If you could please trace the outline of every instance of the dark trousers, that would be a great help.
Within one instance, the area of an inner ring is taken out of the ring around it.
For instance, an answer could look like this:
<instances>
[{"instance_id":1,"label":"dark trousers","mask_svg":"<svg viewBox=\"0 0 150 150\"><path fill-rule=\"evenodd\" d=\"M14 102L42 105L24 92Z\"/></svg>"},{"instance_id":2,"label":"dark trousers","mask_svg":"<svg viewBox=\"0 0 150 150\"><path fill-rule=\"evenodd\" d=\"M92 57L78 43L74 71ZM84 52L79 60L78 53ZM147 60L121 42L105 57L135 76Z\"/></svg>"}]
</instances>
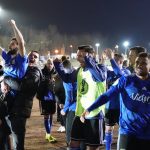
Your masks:
<instances>
[{"instance_id":1,"label":"dark trousers","mask_svg":"<svg viewBox=\"0 0 150 150\"><path fill-rule=\"evenodd\" d=\"M16 150L24 150L24 142L26 130L26 122L27 118L22 117L18 116L14 116L10 117L10 119L12 128L12 132L14 133L12 133L14 141L14 145Z\"/></svg>"},{"instance_id":2,"label":"dark trousers","mask_svg":"<svg viewBox=\"0 0 150 150\"><path fill-rule=\"evenodd\" d=\"M1 150L5 149L5 141L6 137L4 133L2 128L0 126L0 149L3 149Z\"/></svg>"},{"instance_id":3,"label":"dark trousers","mask_svg":"<svg viewBox=\"0 0 150 150\"><path fill-rule=\"evenodd\" d=\"M137 139L136 137L129 135L121 134L120 136L119 134L119 139L118 150L124 149L127 150L143 150L146 146L148 150L149 148L150 150L150 140Z\"/></svg>"},{"instance_id":4,"label":"dark trousers","mask_svg":"<svg viewBox=\"0 0 150 150\"><path fill-rule=\"evenodd\" d=\"M61 126L65 126L66 122L66 116L62 116L60 112L61 110L58 104L57 105L57 121L60 122Z\"/></svg>"},{"instance_id":5,"label":"dark trousers","mask_svg":"<svg viewBox=\"0 0 150 150\"><path fill-rule=\"evenodd\" d=\"M73 122L75 115L75 111L68 111L67 115L66 116L66 141L68 145L70 142L70 138L71 140L70 136L71 138L71 131Z\"/></svg>"}]
</instances>

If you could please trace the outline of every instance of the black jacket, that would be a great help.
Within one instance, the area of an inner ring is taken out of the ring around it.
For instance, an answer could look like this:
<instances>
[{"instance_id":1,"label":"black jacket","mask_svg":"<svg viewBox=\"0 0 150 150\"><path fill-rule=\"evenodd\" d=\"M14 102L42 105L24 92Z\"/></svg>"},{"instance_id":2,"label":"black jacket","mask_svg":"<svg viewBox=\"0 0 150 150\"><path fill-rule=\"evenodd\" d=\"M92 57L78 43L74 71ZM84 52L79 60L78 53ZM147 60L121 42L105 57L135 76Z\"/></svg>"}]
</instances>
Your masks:
<instances>
[{"instance_id":1,"label":"black jacket","mask_svg":"<svg viewBox=\"0 0 150 150\"><path fill-rule=\"evenodd\" d=\"M15 115L23 117L28 118L30 117L33 103L33 99L38 89L39 84L42 79L42 74L41 70L37 67L33 66L28 66L27 71L24 77L21 82L20 89L20 90L16 96L14 103L11 110L11 115Z\"/></svg>"},{"instance_id":2,"label":"black jacket","mask_svg":"<svg viewBox=\"0 0 150 150\"><path fill-rule=\"evenodd\" d=\"M49 92L49 91L54 94L55 93L54 91L55 81L53 79L55 75L56 77L56 70L55 72L54 68L50 71L46 66L42 69L43 79L40 83L39 88L37 93L37 97L39 100L43 100L45 95L46 97L47 95Z\"/></svg>"},{"instance_id":3,"label":"black jacket","mask_svg":"<svg viewBox=\"0 0 150 150\"><path fill-rule=\"evenodd\" d=\"M55 85L54 89L56 97L56 100L58 104L65 104L65 92L62 79L58 76L60 75L57 75L55 78Z\"/></svg>"},{"instance_id":4,"label":"black jacket","mask_svg":"<svg viewBox=\"0 0 150 150\"><path fill-rule=\"evenodd\" d=\"M6 97L3 96L1 92L0 95L0 119L2 122L2 124L0 126L0 131L1 129L3 133L4 132L5 135L10 135L11 134L11 130L8 124L7 123L6 118L4 117L8 116L8 109L7 104Z\"/></svg>"}]
</instances>

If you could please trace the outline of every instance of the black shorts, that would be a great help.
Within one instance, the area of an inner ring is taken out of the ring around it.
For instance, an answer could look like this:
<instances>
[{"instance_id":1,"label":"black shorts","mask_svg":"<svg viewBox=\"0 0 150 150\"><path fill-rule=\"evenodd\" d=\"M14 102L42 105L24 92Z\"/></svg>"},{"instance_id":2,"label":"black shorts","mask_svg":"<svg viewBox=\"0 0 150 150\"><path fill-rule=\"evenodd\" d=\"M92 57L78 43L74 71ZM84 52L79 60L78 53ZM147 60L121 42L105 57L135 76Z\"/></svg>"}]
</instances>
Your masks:
<instances>
[{"instance_id":1,"label":"black shorts","mask_svg":"<svg viewBox=\"0 0 150 150\"><path fill-rule=\"evenodd\" d=\"M113 126L117 123L119 123L119 119L120 111L119 109L105 109L105 124L108 126Z\"/></svg>"},{"instance_id":2,"label":"black shorts","mask_svg":"<svg viewBox=\"0 0 150 150\"><path fill-rule=\"evenodd\" d=\"M121 150L145 150L147 146L147 149L150 149L150 140L139 139L135 137L130 135L120 134L119 137L118 149Z\"/></svg>"},{"instance_id":3,"label":"black shorts","mask_svg":"<svg viewBox=\"0 0 150 150\"><path fill-rule=\"evenodd\" d=\"M54 114L56 111L56 102L51 100L52 101L46 101L42 100L44 101L39 101L40 105L40 109L41 115L45 115Z\"/></svg>"},{"instance_id":4,"label":"black shorts","mask_svg":"<svg viewBox=\"0 0 150 150\"><path fill-rule=\"evenodd\" d=\"M78 141L84 141L86 145L91 146L98 146L102 144L103 144L104 134L104 119L86 119L84 124L80 121L80 117L76 116L75 116L72 127L71 136L71 140Z\"/></svg>"}]
</instances>

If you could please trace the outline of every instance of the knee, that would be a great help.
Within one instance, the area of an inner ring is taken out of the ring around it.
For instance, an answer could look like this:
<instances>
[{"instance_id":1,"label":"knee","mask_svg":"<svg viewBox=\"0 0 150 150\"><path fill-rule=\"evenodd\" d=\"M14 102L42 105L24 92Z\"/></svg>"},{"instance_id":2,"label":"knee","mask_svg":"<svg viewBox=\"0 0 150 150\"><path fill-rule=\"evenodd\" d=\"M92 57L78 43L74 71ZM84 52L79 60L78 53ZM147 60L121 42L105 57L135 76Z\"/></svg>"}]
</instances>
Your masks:
<instances>
[{"instance_id":1,"label":"knee","mask_svg":"<svg viewBox=\"0 0 150 150\"><path fill-rule=\"evenodd\" d=\"M69 147L74 147L75 148L80 147L80 142L78 141L71 140L69 144Z\"/></svg>"},{"instance_id":2,"label":"knee","mask_svg":"<svg viewBox=\"0 0 150 150\"><path fill-rule=\"evenodd\" d=\"M112 133L114 128L114 126L106 126L105 132L108 133Z\"/></svg>"},{"instance_id":3,"label":"knee","mask_svg":"<svg viewBox=\"0 0 150 150\"><path fill-rule=\"evenodd\" d=\"M49 115L44 115L44 120L45 120L49 119Z\"/></svg>"}]
</instances>

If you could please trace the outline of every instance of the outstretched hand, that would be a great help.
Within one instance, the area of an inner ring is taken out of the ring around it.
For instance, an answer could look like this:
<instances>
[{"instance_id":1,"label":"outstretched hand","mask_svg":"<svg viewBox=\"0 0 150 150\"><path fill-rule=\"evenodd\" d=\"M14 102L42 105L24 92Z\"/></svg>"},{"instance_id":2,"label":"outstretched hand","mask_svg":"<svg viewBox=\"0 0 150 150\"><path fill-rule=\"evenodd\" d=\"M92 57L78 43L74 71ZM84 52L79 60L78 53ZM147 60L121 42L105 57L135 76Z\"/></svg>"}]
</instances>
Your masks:
<instances>
[{"instance_id":1,"label":"outstretched hand","mask_svg":"<svg viewBox=\"0 0 150 150\"><path fill-rule=\"evenodd\" d=\"M66 114L62 108L61 113L61 115L64 116Z\"/></svg>"},{"instance_id":2,"label":"outstretched hand","mask_svg":"<svg viewBox=\"0 0 150 150\"><path fill-rule=\"evenodd\" d=\"M86 116L90 113L86 110L81 114L80 119L80 120L83 124L85 121L85 116Z\"/></svg>"},{"instance_id":3,"label":"outstretched hand","mask_svg":"<svg viewBox=\"0 0 150 150\"><path fill-rule=\"evenodd\" d=\"M113 59L114 58L114 54L113 50L112 50L108 48L105 50L105 52L106 56L110 59Z\"/></svg>"},{"instance_id":4,"label":"outstretched hand","mask_svg":"<svg viewBox=\"0 0 150 150\"><path fill-rule=\"evenodd\" d=\"M16 24L14 20L12 19L8 21L11 26L15 26Z\"/></svg>"},{"instance_id":5,"label":"outstretched hand","mask_svg":"<svg viewBox=\"0 0 150 150\"><path fill-rule=\"evenodd\" d=\"M0 50L4 50L3 49L0 45Z\"/></svg>"}]
</instances>

